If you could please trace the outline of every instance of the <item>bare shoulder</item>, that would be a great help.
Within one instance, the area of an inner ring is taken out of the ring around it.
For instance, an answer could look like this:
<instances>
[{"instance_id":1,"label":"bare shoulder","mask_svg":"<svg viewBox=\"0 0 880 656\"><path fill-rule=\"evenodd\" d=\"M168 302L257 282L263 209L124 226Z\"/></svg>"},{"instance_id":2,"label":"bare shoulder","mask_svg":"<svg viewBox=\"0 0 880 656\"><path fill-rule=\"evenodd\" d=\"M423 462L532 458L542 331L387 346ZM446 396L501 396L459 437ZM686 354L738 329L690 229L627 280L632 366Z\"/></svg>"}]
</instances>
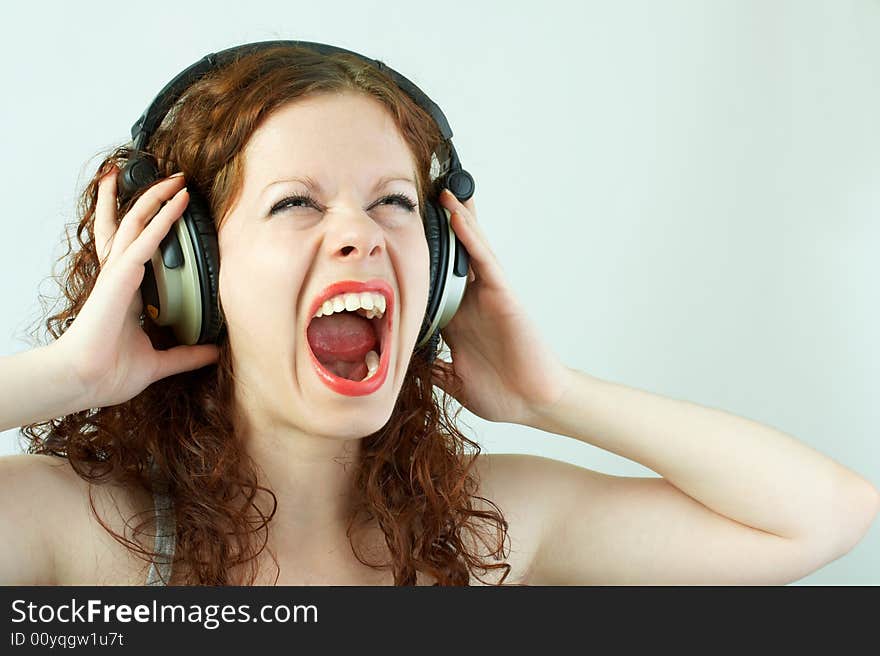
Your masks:
<instances>
[{"instance_id":1,"label":"bare shoulder","mask_svg":"<svg viewBox=\"0 0 880 656\"><path fill-rule=\"evenodd\" d=\"M99 523L91 507L93 503L99 517L115 532L132 538L126 523L133 515L152 509L152 501L148 494L114 485L93 485L79 476L66 458L41 455L14 455L0 458L0 492L4 501L0 506L0 534L6 536L0 544L0 584L71 585L140 584L141 568L145 577L147 565L111 536Z\"/></svg>"},{"instance_id":2,"label":"bare shoulder","mask_svg":"<svg viewBox=\"0 0 880 656\"><path fill-rule=\"evenodd\" d=\"M480 483L479 494L499 507L509 524L509 531L511 552L508 561L512 566L511 574L507 582L531 583L531 572L537 552L548 533L554 527L557 516L549 510L565 508L571 503L573 491L582 479L585 469L569 463L535 455L506 453L502 454L480 454L477 458L474 467ZM492 508L488 503L482 502L482 506Z\"/></svg>"},{"instance_id":3,"label":"bare shoulder","mask_svg":"<svg viewBox=\"0 0 880 656\"><path fill-rule=\"evenodd\" d=\"M538 511L546 508L548 500L542 493L564 494L579 483L579 476L590 470L562 461L535 455L503 453L505 454L481 454L475 464L482 484L481 489L508 500L524 511ZM561 497L556 499L549 499L550 503L565 500Z\"/></svg>"}]
</instances>

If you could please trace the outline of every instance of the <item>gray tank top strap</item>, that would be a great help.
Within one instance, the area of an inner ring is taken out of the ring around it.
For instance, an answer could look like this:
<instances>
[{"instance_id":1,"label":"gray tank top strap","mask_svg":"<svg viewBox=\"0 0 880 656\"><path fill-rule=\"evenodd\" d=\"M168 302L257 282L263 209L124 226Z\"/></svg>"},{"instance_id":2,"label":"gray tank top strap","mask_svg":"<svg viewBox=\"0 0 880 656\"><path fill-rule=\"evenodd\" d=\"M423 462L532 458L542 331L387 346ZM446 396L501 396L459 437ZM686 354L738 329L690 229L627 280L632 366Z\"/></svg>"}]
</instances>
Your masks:
<instances>
[{"instance_id":1,"label":"gray tank top strap","mask_svg":"<svg viewBox=\"0 0 880 656\"><path fill-rule=\"evenodd\" d=\"M154 475L153 480L154 491L153 496L156 532L154 546L155 555L148 572L146 586L159 586L166 585L170 581L175 549L176 523L172 497L167 492L167 487Z\"/></svg>"}]
</instances>

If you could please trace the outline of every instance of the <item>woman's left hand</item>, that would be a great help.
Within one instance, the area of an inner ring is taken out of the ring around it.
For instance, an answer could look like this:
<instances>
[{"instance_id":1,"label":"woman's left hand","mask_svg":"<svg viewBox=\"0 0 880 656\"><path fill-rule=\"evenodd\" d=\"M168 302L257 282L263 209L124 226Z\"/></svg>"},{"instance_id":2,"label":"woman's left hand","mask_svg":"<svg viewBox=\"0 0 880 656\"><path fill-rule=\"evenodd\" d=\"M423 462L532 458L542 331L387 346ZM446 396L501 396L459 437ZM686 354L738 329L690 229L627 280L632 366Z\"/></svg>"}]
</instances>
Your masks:
<instances>
[{"instance_id":1,"label":"woman's left hand","mask_svg":"<svg viewBox=\"0 0 880 656\"><path fill-rule=\"evenodd\" d=\"M544 342L519 300L514 295L495 256L477 222L473 196L463 204L452 194L444 189L439 202L451 212L452 227L470 255L469 282L460 307L441 334L451 353L452 363L436 359L434 365L434 382L471 412L489 421L526 424L541 410L551 406L560 399L569 384L570 371ZM455 389L449 375L453 370L462 380L462 389Z\"/></svg>"}]
</instances>

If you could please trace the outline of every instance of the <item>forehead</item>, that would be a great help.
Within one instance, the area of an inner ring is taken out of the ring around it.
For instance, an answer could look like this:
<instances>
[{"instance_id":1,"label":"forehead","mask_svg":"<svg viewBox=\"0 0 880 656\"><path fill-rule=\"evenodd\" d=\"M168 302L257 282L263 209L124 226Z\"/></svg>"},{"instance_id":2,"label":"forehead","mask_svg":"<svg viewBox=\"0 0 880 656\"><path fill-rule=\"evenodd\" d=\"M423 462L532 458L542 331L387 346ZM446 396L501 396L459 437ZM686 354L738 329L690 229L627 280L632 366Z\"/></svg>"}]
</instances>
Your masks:
<instances>
[{"instance_id":1,"label":"forehead","mask_svg":"<svg viewBox=\"0 0 880 656\"><path fill-rule=\"evenodd\" d=\"M360 93L347 92L314 95L290 102L272 113L254 133L244 150L246 181L265 184L267 178L310 176L320 181L358 181L392 172L413 171L414 165L412 154L387 109L377 100Z\"/></svg>"}]
</instances>

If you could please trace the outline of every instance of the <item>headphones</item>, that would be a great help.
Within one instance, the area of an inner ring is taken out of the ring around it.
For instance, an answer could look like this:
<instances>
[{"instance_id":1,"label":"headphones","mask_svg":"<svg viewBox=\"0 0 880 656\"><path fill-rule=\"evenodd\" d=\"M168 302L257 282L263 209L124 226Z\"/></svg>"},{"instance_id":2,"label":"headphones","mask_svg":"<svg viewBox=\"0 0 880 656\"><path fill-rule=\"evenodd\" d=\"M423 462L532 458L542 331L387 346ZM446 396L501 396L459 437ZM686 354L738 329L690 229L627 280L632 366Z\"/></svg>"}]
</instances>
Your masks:
<instances>
[{"instance_id":1,"label":"headphones","mask_svg":"<svg viewBox=\"0 0 880 656\"><path fill-rule=\"evenodd\" d=\"M216 232L208 203L196 188L187 186L190 198L186 208L145 266L145 275L140 290L146 314L158 325L170 327L179 342L186 345L215 343L224 323L218 300L219 252ZM473 195L475 187L473 177L463 169L451 141L453 134L446 118L438 106L412 82L381 62L342 48L314 42L277 40L245 44L207 55L181 72L162 89L131 129L133 154L119 174L117 186L120 198L126 200L160 179L154 159L145 150L150 137L185 90L205 74L222 67L240 56L280 45L301 46L323 54L344 53L354 55L391 77L398 87L431 116L440 130L443 140L434 153L439 164L438 188L447 187L462 203ZM437 355L441 330L452 319L462 300L468 281L469 255L451 227L450 212L433 197L425 199L423 220L430 256L430 285L426 311L415 349L428 344L424 357L430 364Z\"/></svg>"}]
</instances>

